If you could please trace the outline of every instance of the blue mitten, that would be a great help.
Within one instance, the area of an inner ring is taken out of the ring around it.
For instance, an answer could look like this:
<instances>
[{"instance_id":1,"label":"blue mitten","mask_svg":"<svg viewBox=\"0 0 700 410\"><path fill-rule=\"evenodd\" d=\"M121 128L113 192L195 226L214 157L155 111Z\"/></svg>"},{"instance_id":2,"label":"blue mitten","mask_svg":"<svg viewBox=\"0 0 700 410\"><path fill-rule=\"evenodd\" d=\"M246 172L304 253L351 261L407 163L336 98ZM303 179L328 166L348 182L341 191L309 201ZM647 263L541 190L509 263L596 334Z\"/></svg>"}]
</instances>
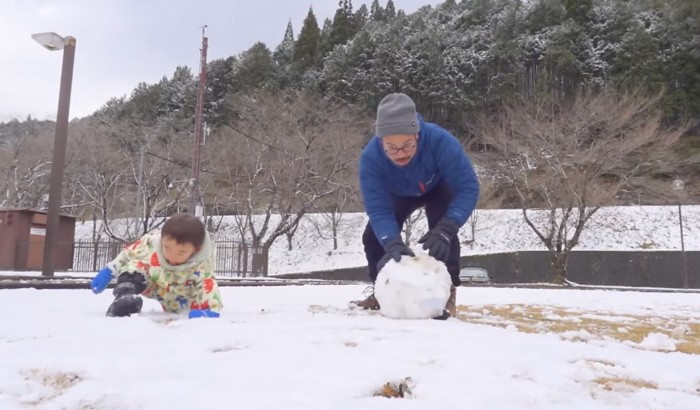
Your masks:
<instances>
[{"instance_id":1,"label":"blue mitten","mask_svg":"<svg viewBox=\"0 0 700 410\"><path fill-rule=\"evenodd\" d=\"M207 318L217 318L221 315L217 312L212 311L209 309L194 309L189 312L189 316L188 314L189 319L200 318L204 317Z\"/></svg>"},{"instance_id":2,"label":"blue mitten","mask_svg":"<svg viewBox=\"0 0 700 410\"><path fill-rule=\"evenodd\" d=\"M105 267L92 279L91 286L93 293L98 294L105 290L111 281L113 277L113 272L109 267Z\"/></svg>"}]
</instances>

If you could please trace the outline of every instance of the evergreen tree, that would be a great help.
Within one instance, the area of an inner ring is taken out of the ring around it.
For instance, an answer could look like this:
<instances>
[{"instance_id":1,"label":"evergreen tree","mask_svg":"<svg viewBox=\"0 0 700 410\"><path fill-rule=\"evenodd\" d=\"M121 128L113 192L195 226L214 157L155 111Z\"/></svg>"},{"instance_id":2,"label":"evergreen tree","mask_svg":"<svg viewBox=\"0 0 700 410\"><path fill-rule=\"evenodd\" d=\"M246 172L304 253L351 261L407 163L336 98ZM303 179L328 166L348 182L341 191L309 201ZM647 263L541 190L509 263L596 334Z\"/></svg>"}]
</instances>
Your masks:
<instances>
[{"instance_id":1,"label":"evergreen tree","mask_svg":"<svg viewBox=\"0 0 700 410\"><path fill-rule=\"evenodd\" d=\"M232 73L235 62L235 57L229 57L225 59L216 59L209 62L207 70L207 82L204 106L204 112L206 120L213 125L218 125L226 122L231 118L226 100L233 77Z\"/></svg>"},{"instance_id":2,"label":"evergreen tree","mask_svg":"<svg viewBox=\"0 0 700 410\"><path fill-rule=\"evenodd\" d=\"M272 57L272 53L264 43L258 42L249 49L241 54L238 60L234 65L232 73L233 77L232 90L237 93L253 91L257 89L264 89L276 86L275 81L275 64Z\"/></svg>"},{"instance_id":3,"label":"evergreen tree","mask_svg":"<svg viewBox=\"0 0 700 410\"><path fill-rule=\"evenodd\" d=\"M655 29L661 45L661 57L664 62L664 74L666 81L667 92L665 102L665 109L670 118L677 121L689 121L696 122L695 131L700 129L700 59L700 3L696 0L671 0L660 4L660 13L663 17L663 24Z\"/></svg>"},{"instance_id":4,"label":"evergreen tree","mask_svg":"<svg viewBox=\"0 0 700 410\"><path fill-rule=\"evenodd\" d=\"M588 14L592 7L592 0L564 0L564 4L566 12L566 17L575 21L580 24L585 24L588 20Z\"/></svg>"},{"instance_id":5,"label":"evergreen tree","mask_svg":"<svg viewBox=\"0 0 700 410\"><path fill-rule=\"evenodd\" d=\"M328 46L329 50L339 44L345 44L355 33L356 26L352 9L352 4L351 0L341 0L339 3L339 7L335 13L330 34L330 42Z\"/></svg>"},{"instance_id":6,"label":"evergreen tree","mask_svg":"<svg viewBox=\"0 0 700 410\"><path fill-rule=\"evenodd\" d=\"M369 19L369 11L366 5L362 4L355 13L353 17L353 21L355 30L355 33L359 32L365 25Z\"/></svg>"},{"instance_id":7,"label":"evergreen tree","mask_svg":"<svg viewBox=\"0 0 700 410\"><path fill-rule=\"evenodd\" d=\"M396 16L396 11L395 6L393 0L388 0L384 11L384 18L388 21L389 21L393 20Z\"/></svg>"},{"instance_id":8,"label":"evergreen tree","mask_svg":"<svg viewBox=\"0 0 700 410\"><path fill-rule=\"evenodd\" d=\"M136 120L148 123L154 123L159 118L167 114L167 101L165 93L165 86L167 79L165 76L159 83L153 84L148 84L144 82L139 83L132 92L128 101L125 103L124 108L120 116L122 118L130 117Z\"/></svg>"},{"instance_id":9,"label":"evergreen tree","mask_svg":"<svg viewBox=\"0 0 700 410\"><path fill-rule=\"evenodd\" d=\"M650 32L646 30L645 25L652 22L628 16L624 24L617 22L617 26L621 28L621 32L614 38L606 38L610 45L615 51L611 59L612 63L611 75L616 84L626 88L637 88L641 86L653 92L659 91L664 86L663 67L659 59L660 51L658 39ZM619 9L615 11L617 15L622 14ZM658 20L652 24L659 24Z\"/></svg>"},{"instance_id":10,"label":"evergreen tree","mask_svg":"<svg viewBox=\"0 0 700 410\"><path fill-rule=\"evenodd\" d=\"M530 6L530 10L527 16L525 28L532 34L539 33L543 33L549 28L560 25L564 22L566 11L562 4L561 0L535 0Z\"/></svg>"},{"instance_id":11,"label":"evergreen tree","mask_svg":"<svg viewBox=\"0 0 700 410\"><path fill-rule=\"evenodd\" d=\"M273 54L273 58L275 65L276 76L278 85L281 89L285 89L289 87L296 87L298 80L293 68L295 40L291 19L288 23L283 40L277 47Z\"/></svg>"},{"instance_id":12,"label":"evergreen tree","mask_svg":"<svg viewBox=\"0 0 700 410\"><path fill-rule=\"evenodd\" d=\"M311 7L305 19L299 36L295 44L294 53L294 61L296 65L302 72L319 65L320 61L321 41L321 36L319 27L314 13Z\"/></svg>"},{"instance_id":13,"label":"evergreen tree","mask_svg":"<svg viewBox=\"0 0 700 410\"><path fill-rule=\"evenodd\" d=\"M281 45L286 45L295 43L294 42L294 33L292 23L289 19L288 23Z\"/></svg>"},{"instance_id":14,"label":"evergreen tree","mask_svg":"<svg viewBox=\"0 0 700 410\"><path fill-rule=\"evenodd\" d=\"M171 79L164 82L164 97L166 102L168 115L169 114L182 119L193 118L195 111L197 87L197 83L189 67L185 66L178 66L175 71Z\"/></svg>"},{"instance_id":15,"label":"evergreen tree","mask_svg":"<svg viewBox=\"0 0 700 410\"><path fill-rule=\"evenodd\" d=\"M320 33L320 52L321 56L325 56L332 50L333 46L331 38L331 34L333 26L332 20L330 18L326 18Z\"/></svg>"},{"instance_id":16,"label":"evergreen tree","mask_svg":"<svg viewBox=\"0 0 700 410\"><path fill-rule=\"evenodd\" d=\"M380 5L378 0L373 0L372 4L371 4L369 17L370 21L381 22L385 22L386 20L384 13L384 9Z\"/></svg>"}]
</instances>

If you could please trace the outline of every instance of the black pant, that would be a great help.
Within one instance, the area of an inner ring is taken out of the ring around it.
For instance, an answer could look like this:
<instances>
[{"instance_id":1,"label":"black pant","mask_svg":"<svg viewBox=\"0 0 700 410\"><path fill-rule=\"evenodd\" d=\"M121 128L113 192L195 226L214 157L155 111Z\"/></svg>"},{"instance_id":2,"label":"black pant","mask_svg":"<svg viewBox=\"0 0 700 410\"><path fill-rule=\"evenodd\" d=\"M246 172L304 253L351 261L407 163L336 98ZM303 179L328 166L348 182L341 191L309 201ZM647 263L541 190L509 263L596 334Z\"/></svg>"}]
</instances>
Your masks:
<instances>
[{"instance_id":1,"label":"black pant","mask_svg":"<svg viewBox=\"0 0 700 410\"><path fill-rule=\"evenodd\" d=\"M419 197L400 197L394 198L394 212L400 229L413 211L424 205L429 228L433 228L445 214L454 195L451 189L445 182L441 182L431 191ZM377 277L377 264L385 252L377 238L369 222L363 234L363 243L368 265L370 280L374 283ZM459 278L460 243L456 234L450 241L450 252L445 264L455 286L459 286L461 282Z\"/></svg>"}]
</instances>

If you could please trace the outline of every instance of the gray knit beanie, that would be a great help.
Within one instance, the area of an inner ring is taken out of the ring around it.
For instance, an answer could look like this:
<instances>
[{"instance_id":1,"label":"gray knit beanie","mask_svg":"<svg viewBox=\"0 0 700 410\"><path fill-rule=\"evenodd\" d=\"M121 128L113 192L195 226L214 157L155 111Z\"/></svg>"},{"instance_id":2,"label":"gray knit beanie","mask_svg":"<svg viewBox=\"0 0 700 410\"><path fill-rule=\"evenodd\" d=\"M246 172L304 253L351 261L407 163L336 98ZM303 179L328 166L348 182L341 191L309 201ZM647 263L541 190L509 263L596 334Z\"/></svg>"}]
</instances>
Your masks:
<instances>
[{"instance_id":1,"label":"gray knit beanie","mask_svg":"<svg viewBox=\"0 0 700 410\"><path fill-rule=\"evenodd\" d=\"M420 127L416 111L415 104L411 98L405 94L401 93L394 93L388 95L382 99L378 106L375 128L377 136L382 137L399 134L406 135L413 135L418 134Z\"/></svg>"}]
</instances>

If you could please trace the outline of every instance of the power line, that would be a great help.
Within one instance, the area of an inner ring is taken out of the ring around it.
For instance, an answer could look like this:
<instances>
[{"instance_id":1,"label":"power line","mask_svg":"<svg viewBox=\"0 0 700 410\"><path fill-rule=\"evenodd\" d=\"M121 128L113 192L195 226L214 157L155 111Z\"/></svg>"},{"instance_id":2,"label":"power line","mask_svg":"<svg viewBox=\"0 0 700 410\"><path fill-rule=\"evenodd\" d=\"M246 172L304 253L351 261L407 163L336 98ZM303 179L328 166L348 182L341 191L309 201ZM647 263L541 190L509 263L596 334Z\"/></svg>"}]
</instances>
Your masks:
<instances>
[{"instance_id":1,"label":"power line","mask_svg":"<svg viewBox=\"0 0 700 410\"><path fill-rule=\"evenodd\" d=\"M268 147L282 152L287 153L287 150L276 146L272 144L264 142L241 131L227 124L224 124L224 126L241 135L248 139Z\"/></svg>"},{"instance_id":2,"label":"power line","mask_svg":"<svg viewBox=\"0 0 700 410\"><path fill-rule=\"evenodd\" d=\"M145 153L154 157L167 162L172 163L181 167L190 169L192 164L188 164L183 161L169 159L148 151ZM230 177L243 178L247 178L247 176L230 174L203 169L200 169L201 172L210 174Z\"/></svg>"}]
</instances>

